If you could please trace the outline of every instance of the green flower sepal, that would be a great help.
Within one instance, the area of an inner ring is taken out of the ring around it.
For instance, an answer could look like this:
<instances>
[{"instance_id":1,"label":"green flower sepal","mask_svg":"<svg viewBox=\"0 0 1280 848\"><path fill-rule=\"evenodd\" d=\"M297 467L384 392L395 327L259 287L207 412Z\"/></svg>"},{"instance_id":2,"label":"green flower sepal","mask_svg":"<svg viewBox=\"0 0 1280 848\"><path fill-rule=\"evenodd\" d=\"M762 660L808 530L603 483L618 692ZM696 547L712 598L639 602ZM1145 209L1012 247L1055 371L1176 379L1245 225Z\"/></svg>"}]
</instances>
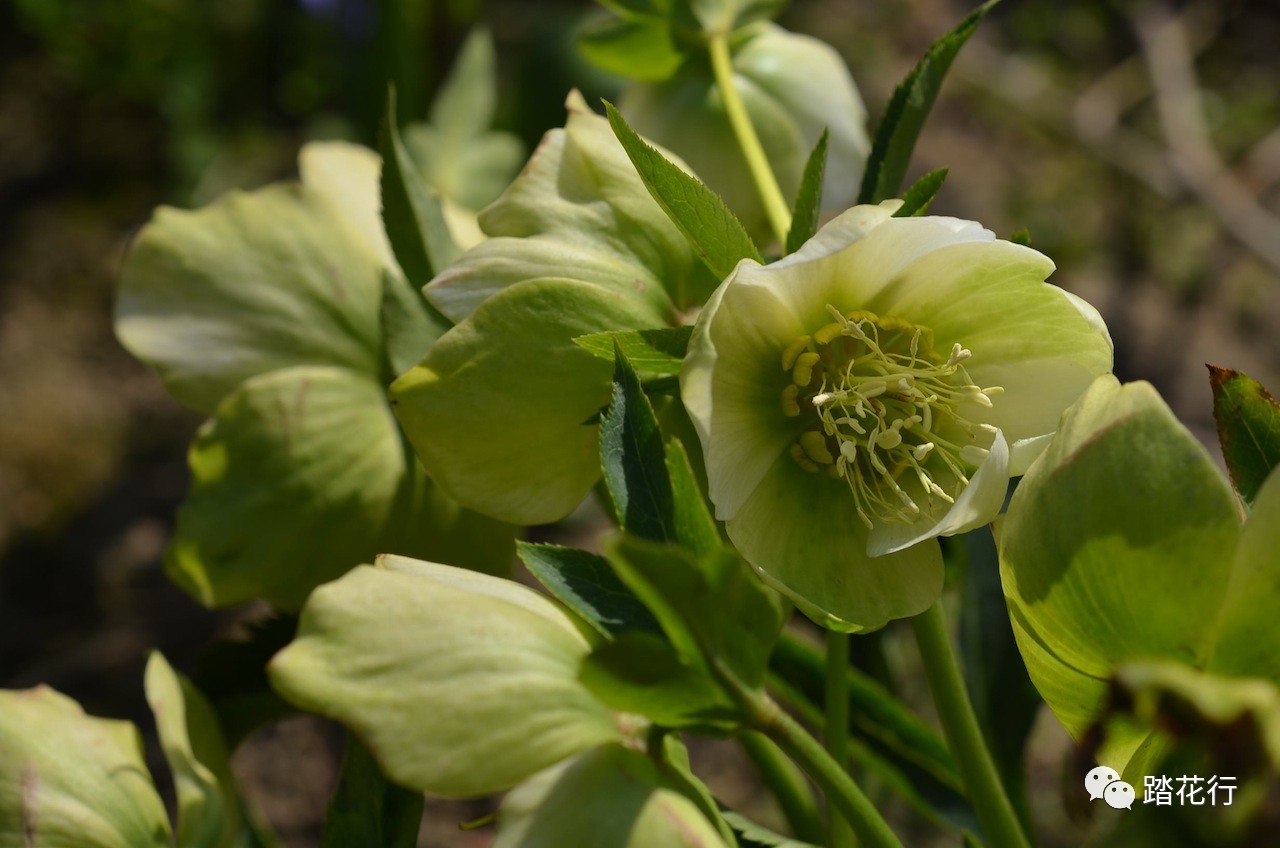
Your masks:
<instances>
[{"instance_id":1,"label":"green flower sepal","mask_svg":"<svg viewBox=\"0 0 1280 848\"><path fill-rule=\"evenodd\" d=\"M496 846L579 845L692 848L724 848L725 841L678 780L640 751L648 724L636 716L612 713L579 679L580 667L598 639L547 598L517 583L434 563L386 555L315 591L304 607L297 639L273 660L268 671L277 690L291 703L342 722L360 736L389 778L405 787L447 797L472 797L510 790L500 813Z\"/></svg>"},{"instance_id":2,"label":"green flower sepal","mask_svg":"<svg viewBox=\"0 0 1280 848\"><path fill-rule=\"evenodd\" d=\"M997 239L976 223L946 217L892 218L899 200L856 207L837 217L796 253L768 267L744 260L713 295L699 317L681 375L681 395L703 443L712 502L732 541L762 576L823 626L848 632L872 629L927 609L941 593L943 570L937 537L964 532L991 520L1000 510L1010 477L1022 474L1056 430L1058 416L1112 361L1111 341L1095 309L1045 281L1055 266L1037 251Z\"/></svg>"},{"instance_id":3,"label":"green flower sepal","mask_svg":"<svg viewBox=\"0 0 1280 848\"><path fill-rule=\"evenodd\" d=\"M522 173L502 197L481 214L481 226L490 237L439 274L425 290L429 300L457 325L438 340L421 363L401 376L390 389L397 415L430 476L466 507L498 519L523 524L547 523L568 514L599 479L597 412L609 401L611 363L573 342L579 337L605 332L673 327L705 299L718 283L685 238L649 194L605 119L591 112L576 93L569 97L567 127L549 132Z\"/></svg>"}]
</instances>

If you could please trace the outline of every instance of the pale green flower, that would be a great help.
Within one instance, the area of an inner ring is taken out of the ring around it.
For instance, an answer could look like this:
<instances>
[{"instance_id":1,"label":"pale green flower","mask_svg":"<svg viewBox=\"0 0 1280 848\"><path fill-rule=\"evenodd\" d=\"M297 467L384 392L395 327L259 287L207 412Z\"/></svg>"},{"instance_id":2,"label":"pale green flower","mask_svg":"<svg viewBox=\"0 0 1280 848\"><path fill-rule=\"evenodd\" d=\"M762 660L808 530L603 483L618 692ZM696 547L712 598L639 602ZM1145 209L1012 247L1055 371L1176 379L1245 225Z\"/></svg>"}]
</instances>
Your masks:
<instances>
[{"instance_id":1,"label":"pale green flower","mask_svg":"<svg viewBox=\"0 0 1280 848\"><path fill-rule=\"evenodd\" d=\"M921 612L937 600L944 570L936 537L964 532L991 520L1001 507L1009 478L1023 473L1051 436L1061 413L1113 361L1109 336L1095 309L1044 280L1055 268L1049 259L1029 248L998 240L976 223L947 218L891 218L897 200L876 206L858 206L837 217L798 252L768 267L745 260L717 290L700 316L681 377L682 396L704 445L712 501L733 542L766 580L790 596L808 615L832 629L863 630Z\"/></svg>"},{"instance_id":2,"label":"pale green flower","mask_svg":"<svg viewBox=\"0 0 1280 848\"><path fill-rule=\"evenodd\" d=\"M648 726L640 717L612 713L580 679L581 663L591 653L594 637L550 599L518 583L434 563L384 554L375 567L363 566L313 592L303 610L297 639L275 657L268 668L274 686L290 703L340 721L360 736L390 779L412 789L448 797L474 797L512 790L503 805L496 845L511 848L553 845L697 848L726 848L713 826L676 782L636 749Z\"/></svg>"},{"instance_id":3,"label":"pale green flower","mask_svg":"<svg viewBox=\"0 0 1280 848\"><path fill-rule=\"evenodd\" d=\"M833 211L845 208L856 195L870 145L866 129L866 111L856 85L838 52L817 38L789 32L773 23L761 22L736 32L731 43L735 83L786 197L795 197L808 155L825 129L829 134L829 154L822 194ZM769 231L766 214L754 184L743 176L749 172L706 57L700 53L686 59L674 76L661 82L639 82L627 87L619 103L620 110L636 131L680 155L707 185L719 193L752 233L765 237Z\"/></svg>"}]
</instances>

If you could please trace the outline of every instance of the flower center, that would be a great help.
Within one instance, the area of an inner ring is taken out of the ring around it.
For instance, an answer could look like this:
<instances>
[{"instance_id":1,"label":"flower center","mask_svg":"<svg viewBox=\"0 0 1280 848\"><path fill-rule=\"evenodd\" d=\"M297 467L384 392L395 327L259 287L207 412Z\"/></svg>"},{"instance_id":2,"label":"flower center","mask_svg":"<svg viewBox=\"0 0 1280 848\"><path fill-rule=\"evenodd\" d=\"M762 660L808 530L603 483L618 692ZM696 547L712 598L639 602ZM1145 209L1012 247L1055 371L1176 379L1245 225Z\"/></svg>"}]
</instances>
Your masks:
<instances>
[{"instance_id":1,"label":"flower center","mask_svg":"<svg viewBox=\"0 0 1280 848\"><path fill-rule=\"evenodd\" d=\"M933 351L933 331L894 317L881 317L866 311L843 313L828 304L834 322L793 341L782 353L782 368L791 374L791 383L782 390L781 403L784 416L807 419L807 426L790 448L790 456L807 471L825 473L848 484L860 519L870 528L875 520L911 523L940 501L952 504L969 481L972 470L985 458L995 427L968 421L959 412L967 403L990 408L1001 387L977 387L962 365L972 354L957 343L946 358Z\"/></svg>"}]
</instances>

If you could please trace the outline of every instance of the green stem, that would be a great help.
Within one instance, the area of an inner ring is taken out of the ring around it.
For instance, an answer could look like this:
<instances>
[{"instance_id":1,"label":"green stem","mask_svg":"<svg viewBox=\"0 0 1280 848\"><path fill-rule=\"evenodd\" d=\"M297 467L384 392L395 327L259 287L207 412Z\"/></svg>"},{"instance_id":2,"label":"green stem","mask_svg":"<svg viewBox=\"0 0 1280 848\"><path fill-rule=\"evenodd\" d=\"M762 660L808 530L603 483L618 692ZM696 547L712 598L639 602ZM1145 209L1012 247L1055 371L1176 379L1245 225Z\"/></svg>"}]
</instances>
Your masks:
<instances>
[{"instance_id":1,"label":"green stem","mask_svg":"<svg viewBox=\"0 0 1280 848\"><path fill-rule=\"evenodd\" d=\"M832 759L825 749L798 723L767 698L763 698L754 705L754 722L758 730L768 736L822 788L830 804L834 805L851 825L863 848L903 848L901 843L875 807L857 785L843 766Z\"/></svg>"},{"instance_id":2,"label":"green stem","mask_svg":"<svg viewBox=\"0 0 1280 848\"><path fill-rule=\"evenodd\" d=\"M823 839L824 829L814 794L804 775L779 749L773 742L760 733L748 732L740 737L739 741L776 799L794 835L799 839L816 844Z\"/></svg>"},{"instance_id":3,"label":"green stem","mask_svg":"<svg viewBox=\"0 0 1280 848\"><path fill-rule=\"evenodd\" d=\"M848 634L828 631L827 635L825 704L826 708L825 737L826 748L832 759L844 769L848 769L850 761L849 728L849 695L847 683L847 674L850 652L850 638ZM853 848L853 833L848 823L833 805L828 812L829 848Z\"/></svg>"},{"instance_id":4,"label":"green stem","mask_svg":"<svg viewBox=\"0 0 1280 848\"><path fill-rule=\"evenodd\" d=\"M948 636L945 618L939 601L912 620L926 675L943 728L968 796L992 848L1029 848L1030 844L1019 822L983 737Z\"/></svg>"},{"instance_id":5,"label":"green stem","mask_svg":"<svg viewBox=\"0 0 1280 848\"><path fill-rule=\"evenodd\" d=\"M725 111L741 149L775 235L779 242L784 244L791 226L791 212L733 80L734 75L727 36L722 33L709 37L708 44L713 73L724 103Z\"/></svg>"}]
</instances>

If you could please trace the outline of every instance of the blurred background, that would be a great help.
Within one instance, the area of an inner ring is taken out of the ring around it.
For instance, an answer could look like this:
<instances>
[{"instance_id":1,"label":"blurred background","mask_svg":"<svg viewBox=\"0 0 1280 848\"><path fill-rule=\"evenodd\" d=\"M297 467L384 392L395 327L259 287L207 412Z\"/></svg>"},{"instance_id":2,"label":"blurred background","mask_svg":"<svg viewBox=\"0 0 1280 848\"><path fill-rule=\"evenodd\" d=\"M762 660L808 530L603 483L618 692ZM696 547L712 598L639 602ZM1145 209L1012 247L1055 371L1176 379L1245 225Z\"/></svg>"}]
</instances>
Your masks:
<instances>
[{"instance_id":1,"label":"blurred background","mask_svg":"<svg viewBox=\"0 0 1280 848\"><path fill-rule=\"evenodd\" d=\"M290 175L301 142L342 137L374 145L388 79L396 81L402 120L420 119L472 24L487 23L497 43L501 90L498 125L535 145L543 131L562 124L564 93L576 85L592 100L622 85L576 57L573 35L596 8L567 0L8 0L0 6L0 688L24 688L43 681L81 701L93 714L129 717L151 732L140 681L147 651L157 646L180 668L191 668L209 640L233 630L252 610L210 613L167 584L160 567L175 508L186 490L185 449L200 419L168 398L157 381L114 342L110 321L116 276L128 240L156 205L199 206L232 187L251 187ZM980 220L1004 237L1023 227L1059 267L1053 281L1097 304L1113 333L1119 377L1151 380L1186 424L1216 452L1205 363L1244 370L1274 390L1280 386L1280 8L1274 1L1005 0L960 55L918 146L911 177L940 166L952 170L932 211ZM780 21L791 30L819 35L845 56L873 117L923 50L972 8L956 0L796 0ZM294 719L255 734L237 754L236 767L250 794L290 846L316 845L322 812L334 785L341 735L319 721ZM1086 824L1067 819L1057 781L1070 744L1045 714L1031 737L1031 789L1047 845L1075 845ZM459 832L456 824L486 813L485 805L429 804L423 846L485 846L489 831ZM703 753L710 782L727 800L749 807L763 803L746 767L713 745ZM589 518L542 534L589 534Z\"/></svg>"}]
</instances>

